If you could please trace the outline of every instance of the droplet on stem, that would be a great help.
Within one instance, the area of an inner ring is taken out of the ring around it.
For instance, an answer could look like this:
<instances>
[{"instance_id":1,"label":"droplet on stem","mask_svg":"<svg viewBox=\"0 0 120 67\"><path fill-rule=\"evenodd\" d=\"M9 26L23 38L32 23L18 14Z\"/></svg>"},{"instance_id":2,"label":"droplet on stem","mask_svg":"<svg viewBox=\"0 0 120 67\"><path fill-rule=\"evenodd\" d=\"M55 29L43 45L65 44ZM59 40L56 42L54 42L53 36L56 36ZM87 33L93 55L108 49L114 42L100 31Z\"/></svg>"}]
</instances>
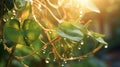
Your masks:
<instances>
[{"instance_id":1,"label":"droplet on stem","mask_svg":"<svg viewBox=\"0 0 120 67\"><path fill-rule=\"evenodd\" d=\"M65 64L60 65L63 67L64 65Z\"/></svg>"},{"instance_id":2,"label":"droplet on stem","mask_svg":"<svg viewBox=\"0 0 120 67\"><path fill-rule=\"evenodd\" d=\"M43 53L44 54L47 52L44 50Z\"/></svg>"},{"instance_id":3,"label":"droplet on stem","mask_svg":"<svg viewBox=\"0 0 120 67\"><path fill-rule=\"evenodd\" d=\"M49 63L49 61L47 60L44 62Z\"/></svg>"},{"instance_id":4,"label":"droplet on stem","mask_svg":"<svg viewBox=\"0 0 120 67\"><path fill-rule=\"evenodd\" d=\"M106 48L108 48L107 44L105 47Z\"/></svg>"},{"instance_id":5,"label":"droplet on stem","mask_svg":"<svg viewBox=\"0 0 120 67\"><path fill-rule=\"evenodd\" d=\"M65 59L64 61L65 65L67 62Z\"/></svg>"},{"instance_id":6,"label":"droplet on stem","mask_svg":"<svg viewBox=\"0 0 120 67\"><path fill-rule=\"evenodd\" d=\"M78 47L78 51L79 50L82 48Z\"/></svg>"},{"instance_id":7,"label":"droplet on stem","mask_svg":"<svg viewBox=\"0 0 120 67\"><path fill-rule=\"evenodd\" d=\"M57 59L52 60L55 62L56 60Z\"/></svg>"},{"instance_id":8,"label":"droplet on stem","mask_svg":"<svg viewBox=\"0 0 120 67\"><path fill-rule=\"evenodd\" d=\"M66 63L67 63L67 61L63 62Z\"/></svg>"},{"instance_id":9,"label":"droplet on stem","mask_svg":"<svg viewBox=\"0 0 120 67\"><path fill-rule=\"evenodd\" d=\"M14 9L13 11L13 15L16 15L16 11Z\"/></svg>"},{"instance_id":10,"label":"droplet on stem","mask_svg":"<svg viewBox=\"0 0 120 67\"><path fill-rule=\"evenodd\" d=\"M46 58L45 62L48 63L49 63L50 58Z\"/></svg>"},{"instance_id":11,"label":"droplet on stem","mask_svg":"<svg viewBox=\"0 0 120 67\"><path fill-rule=\"evenodd\" d=\"M73 60L73 57L71 57L70 60Z\"/></svg>"},{"instance_id":12,"label":"droplet on stem","mask_svg":"<svg viewBox=\"0 0 120 67\"><path fill-rule=\"evenodd\" d=\"M48 32L51 34L53 32Z\"/></svg>"}]
</instances>

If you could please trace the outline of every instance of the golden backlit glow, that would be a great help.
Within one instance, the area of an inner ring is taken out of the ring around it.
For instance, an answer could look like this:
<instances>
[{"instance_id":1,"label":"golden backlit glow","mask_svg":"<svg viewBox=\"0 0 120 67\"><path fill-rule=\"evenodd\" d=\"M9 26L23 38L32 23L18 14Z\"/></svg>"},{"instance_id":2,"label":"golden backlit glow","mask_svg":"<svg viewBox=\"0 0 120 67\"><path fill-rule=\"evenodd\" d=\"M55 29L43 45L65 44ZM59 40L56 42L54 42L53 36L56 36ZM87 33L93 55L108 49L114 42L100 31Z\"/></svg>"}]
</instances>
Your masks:
<instances>
[{"instance_id":1,"label":"golden backlit glow","mask_svg":"<svg viewBox=\"0 0 120 67\"><path fill-rule=\"evenodd\" d=\"M75 13L79 12L79 14L75 14L73 15L77 15L75 16L79 15L79 17L74 19L76 22L76 20L80 20L80 19L85 13L90 11L100 13L100 11L92 1L93 0L57 0L57 1L55 4L54 1L50 0L44 0L46 1L42 0L35 0L31 1L32 3L32 12L34 19L39 21L42 17L43 18L50 16L48 15L50 14L52 18L54 18L58 23L62 23L61 22L62 19L63 21L67 19L69 19L70 16L70 19L75 17L70 13L68 16L68 11L65 10L67 9L72 9ZM55 15L55 13L56 11L54 11L48 7L51 7L56 10L57 10L57 12ZM63 10L64 13L63 14L58 10ZM57 13L59 14L60 18L58 17ZM45 4L48 3L49 5L49 6ZM60 9L61 7L65 9ZM45 14L48 13L49 13L49 14Z\"/></svg>"},{"instance_id":2,"label":"golden backlit glow","mask_svg":"<svg viewBox=\"0 0 120 67\"><path fill-rule=\"evenodd\" d=\"M95 12L100 13L100 11L97 7L92 1L93 0L25 0L29 2L27 8L24 13L21 17L23 18L27 18L29 16L33 18L36 20L42 30L41 31L42 33L40 35L40 46L41 44L44 45L39 47L37 51L32 52L31 54L26 56L20 57L18 58L25 58L37 53L43 50L43 54L45 54L45 50L49 47L53 49L47 54L52 53L53 53L55 57L55 59L58 58L65 61L72 60L82 60L89 56L90 55L96 53L103 45L98 46L98 48L95 44L95 48L91 51L85 54L86 55L81 55L82 53L80 55L76 55L73 48L77 48L75 46L73 45L78 46L77 49L81 52L82 51L81 46L86 46L86 44L84 40L84 35L85 33L85 37L93 37L93 35L91 33L89 36L89 32L86 28L89 22L86 21L84 26L75 24L77 25L71 24L74 23L82 23L82 18L84 17L83 15L88 12ZM35 36L34 35L33 33L29 33L28 36L28 37L31 41L31 38ZM23 47L23 45L19 44L17 44L16 48L18 48L18 49ZM65 23L65 21L69 22L70 21L71 23L68 23L65 27L64 21ZM55 27L58 31L59 29L60 34L56 33ZM64 50L62 54L61 53L61 49L60 52L58 48L62 49ZM64 26L59 26L61 23L63 23L64 25ZM28 7L30 10L32 7L32 11L31 13L29 9L28 11ZM66 57L65 53L69 53L68 57L67 55ZM71 29L62 29L64 28L70 28ZM80 38L74 38L76 37L80 36ZM46 62L47 63L49 63L48 59ZM65 52L68 51L69 51L70 49L70 52ZM90 21L91 23L91 19L90 17ZM47 38L47 40L43 41ZM104 47L107 48L107 46ZM60 32L63 31L62 33ZM76 41L71 41L74 40ZM45 35L45 39L44 37ZM79 39L79 41L77 40ZM75 55L73 55L74 53ZM75 22L72 22L73 21ZM63 37L60 37L61 36ZM69 42L71 43L68 43Z\"/></svg>"},{"instance_id":3,"label":"golden backlit glow","mask_svg":"<svg viewBox=\"0 0 120 67\"><path fill-rule=\"evenodd\" d=\"M80 5L81 3L81 6L95 12L100 13L100 11L92 1L93 0L77 0Z\"/></svg>"}]
</instances>

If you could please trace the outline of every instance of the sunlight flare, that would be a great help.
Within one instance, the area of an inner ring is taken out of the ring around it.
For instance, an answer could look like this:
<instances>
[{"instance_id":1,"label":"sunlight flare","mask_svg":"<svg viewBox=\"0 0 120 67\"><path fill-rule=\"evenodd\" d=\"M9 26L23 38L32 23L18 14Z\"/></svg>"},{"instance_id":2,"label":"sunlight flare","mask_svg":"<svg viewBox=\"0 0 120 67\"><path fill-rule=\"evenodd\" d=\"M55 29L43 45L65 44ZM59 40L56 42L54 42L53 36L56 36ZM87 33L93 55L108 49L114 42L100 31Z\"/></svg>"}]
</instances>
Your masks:
<instances>
[{"instance_id":1,"label":"sunlight flare","mask_svg":"<svg viewBox=\"0 0 120 67\"><path fill-rule=\"evenodd\" d=\"M94 12L100 13L100 11L96 5L91 1L93 0L77 0L80 5L81 3L82 7L84 7Z\"/></svg>"}]
</instances>

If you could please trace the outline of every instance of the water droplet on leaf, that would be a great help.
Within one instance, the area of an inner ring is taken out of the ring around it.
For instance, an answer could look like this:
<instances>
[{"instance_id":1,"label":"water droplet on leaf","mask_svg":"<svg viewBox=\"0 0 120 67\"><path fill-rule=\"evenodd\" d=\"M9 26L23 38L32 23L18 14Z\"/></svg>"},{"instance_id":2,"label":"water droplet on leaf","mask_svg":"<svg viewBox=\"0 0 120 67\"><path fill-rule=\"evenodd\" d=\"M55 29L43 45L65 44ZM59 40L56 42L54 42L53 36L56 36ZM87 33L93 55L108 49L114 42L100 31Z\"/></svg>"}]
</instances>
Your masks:
<instances>
[{"instance_id":1,"label":"water droplet on leaf","mask_svg":"<svg viewBox=\"0 0 120 67\"><path fill-rule=\"evenodd\" d=\"M81 44L82 45L85 43L82 41Z\"/></svg>"}]
</instances>

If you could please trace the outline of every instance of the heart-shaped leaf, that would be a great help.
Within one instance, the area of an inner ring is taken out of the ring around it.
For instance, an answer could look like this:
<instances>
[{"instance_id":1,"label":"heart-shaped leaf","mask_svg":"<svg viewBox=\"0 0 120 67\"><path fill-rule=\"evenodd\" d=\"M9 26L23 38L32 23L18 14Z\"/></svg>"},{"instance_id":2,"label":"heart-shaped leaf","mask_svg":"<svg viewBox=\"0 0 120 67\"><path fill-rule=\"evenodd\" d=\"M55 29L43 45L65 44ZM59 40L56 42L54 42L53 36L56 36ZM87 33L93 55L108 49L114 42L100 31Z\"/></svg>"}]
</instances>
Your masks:
<instances>
[{"instance_id":1,"label":"heart-shaped leaf","mask_svg":"<svg viewBox=\"0 0 120 67\"><path fill-rule=\"evenodd\" d=\"M12 42L17 43L24 44L24 41L22 33L20 30L20 23L17 19L13 19L7 22L6 23L4 27L4 29L5 37L12 41Z\"/></svg>"},{"instance_id":2,"label":"heart-shaped leaf","mask_svg":"<svg viewBox=\"0 0 120 67\"><path fill-rule=\"evenodd\" d=\"M37 39L38 39L38 38L40 34L40 30L41 32L40 27L37 23L38 22L33 21L35 20L30 19L26 19L23 24L23 27L22 28L24 33L24 37L28 40L30 41L28 42L32 42L31 43Z\"/></svg>"},{"instance_id":3,"label":"heart-shaped leaf","mask_svg":"<svg viewBox=\"0 0 120 67\"><path fill-rule=\"evenodd\" d=\"M20 27L20 23L17 19L13 19L7 22L6 23L4 27L4 29L5 37L12 41L12 42L20 44L30 44L36 40L37 40L40 34L40 30L41 32L40 28L41 27L37 24L38 23L31 19L26 19L23 23L22 30Z\"/></svg>"}]
</instances>

